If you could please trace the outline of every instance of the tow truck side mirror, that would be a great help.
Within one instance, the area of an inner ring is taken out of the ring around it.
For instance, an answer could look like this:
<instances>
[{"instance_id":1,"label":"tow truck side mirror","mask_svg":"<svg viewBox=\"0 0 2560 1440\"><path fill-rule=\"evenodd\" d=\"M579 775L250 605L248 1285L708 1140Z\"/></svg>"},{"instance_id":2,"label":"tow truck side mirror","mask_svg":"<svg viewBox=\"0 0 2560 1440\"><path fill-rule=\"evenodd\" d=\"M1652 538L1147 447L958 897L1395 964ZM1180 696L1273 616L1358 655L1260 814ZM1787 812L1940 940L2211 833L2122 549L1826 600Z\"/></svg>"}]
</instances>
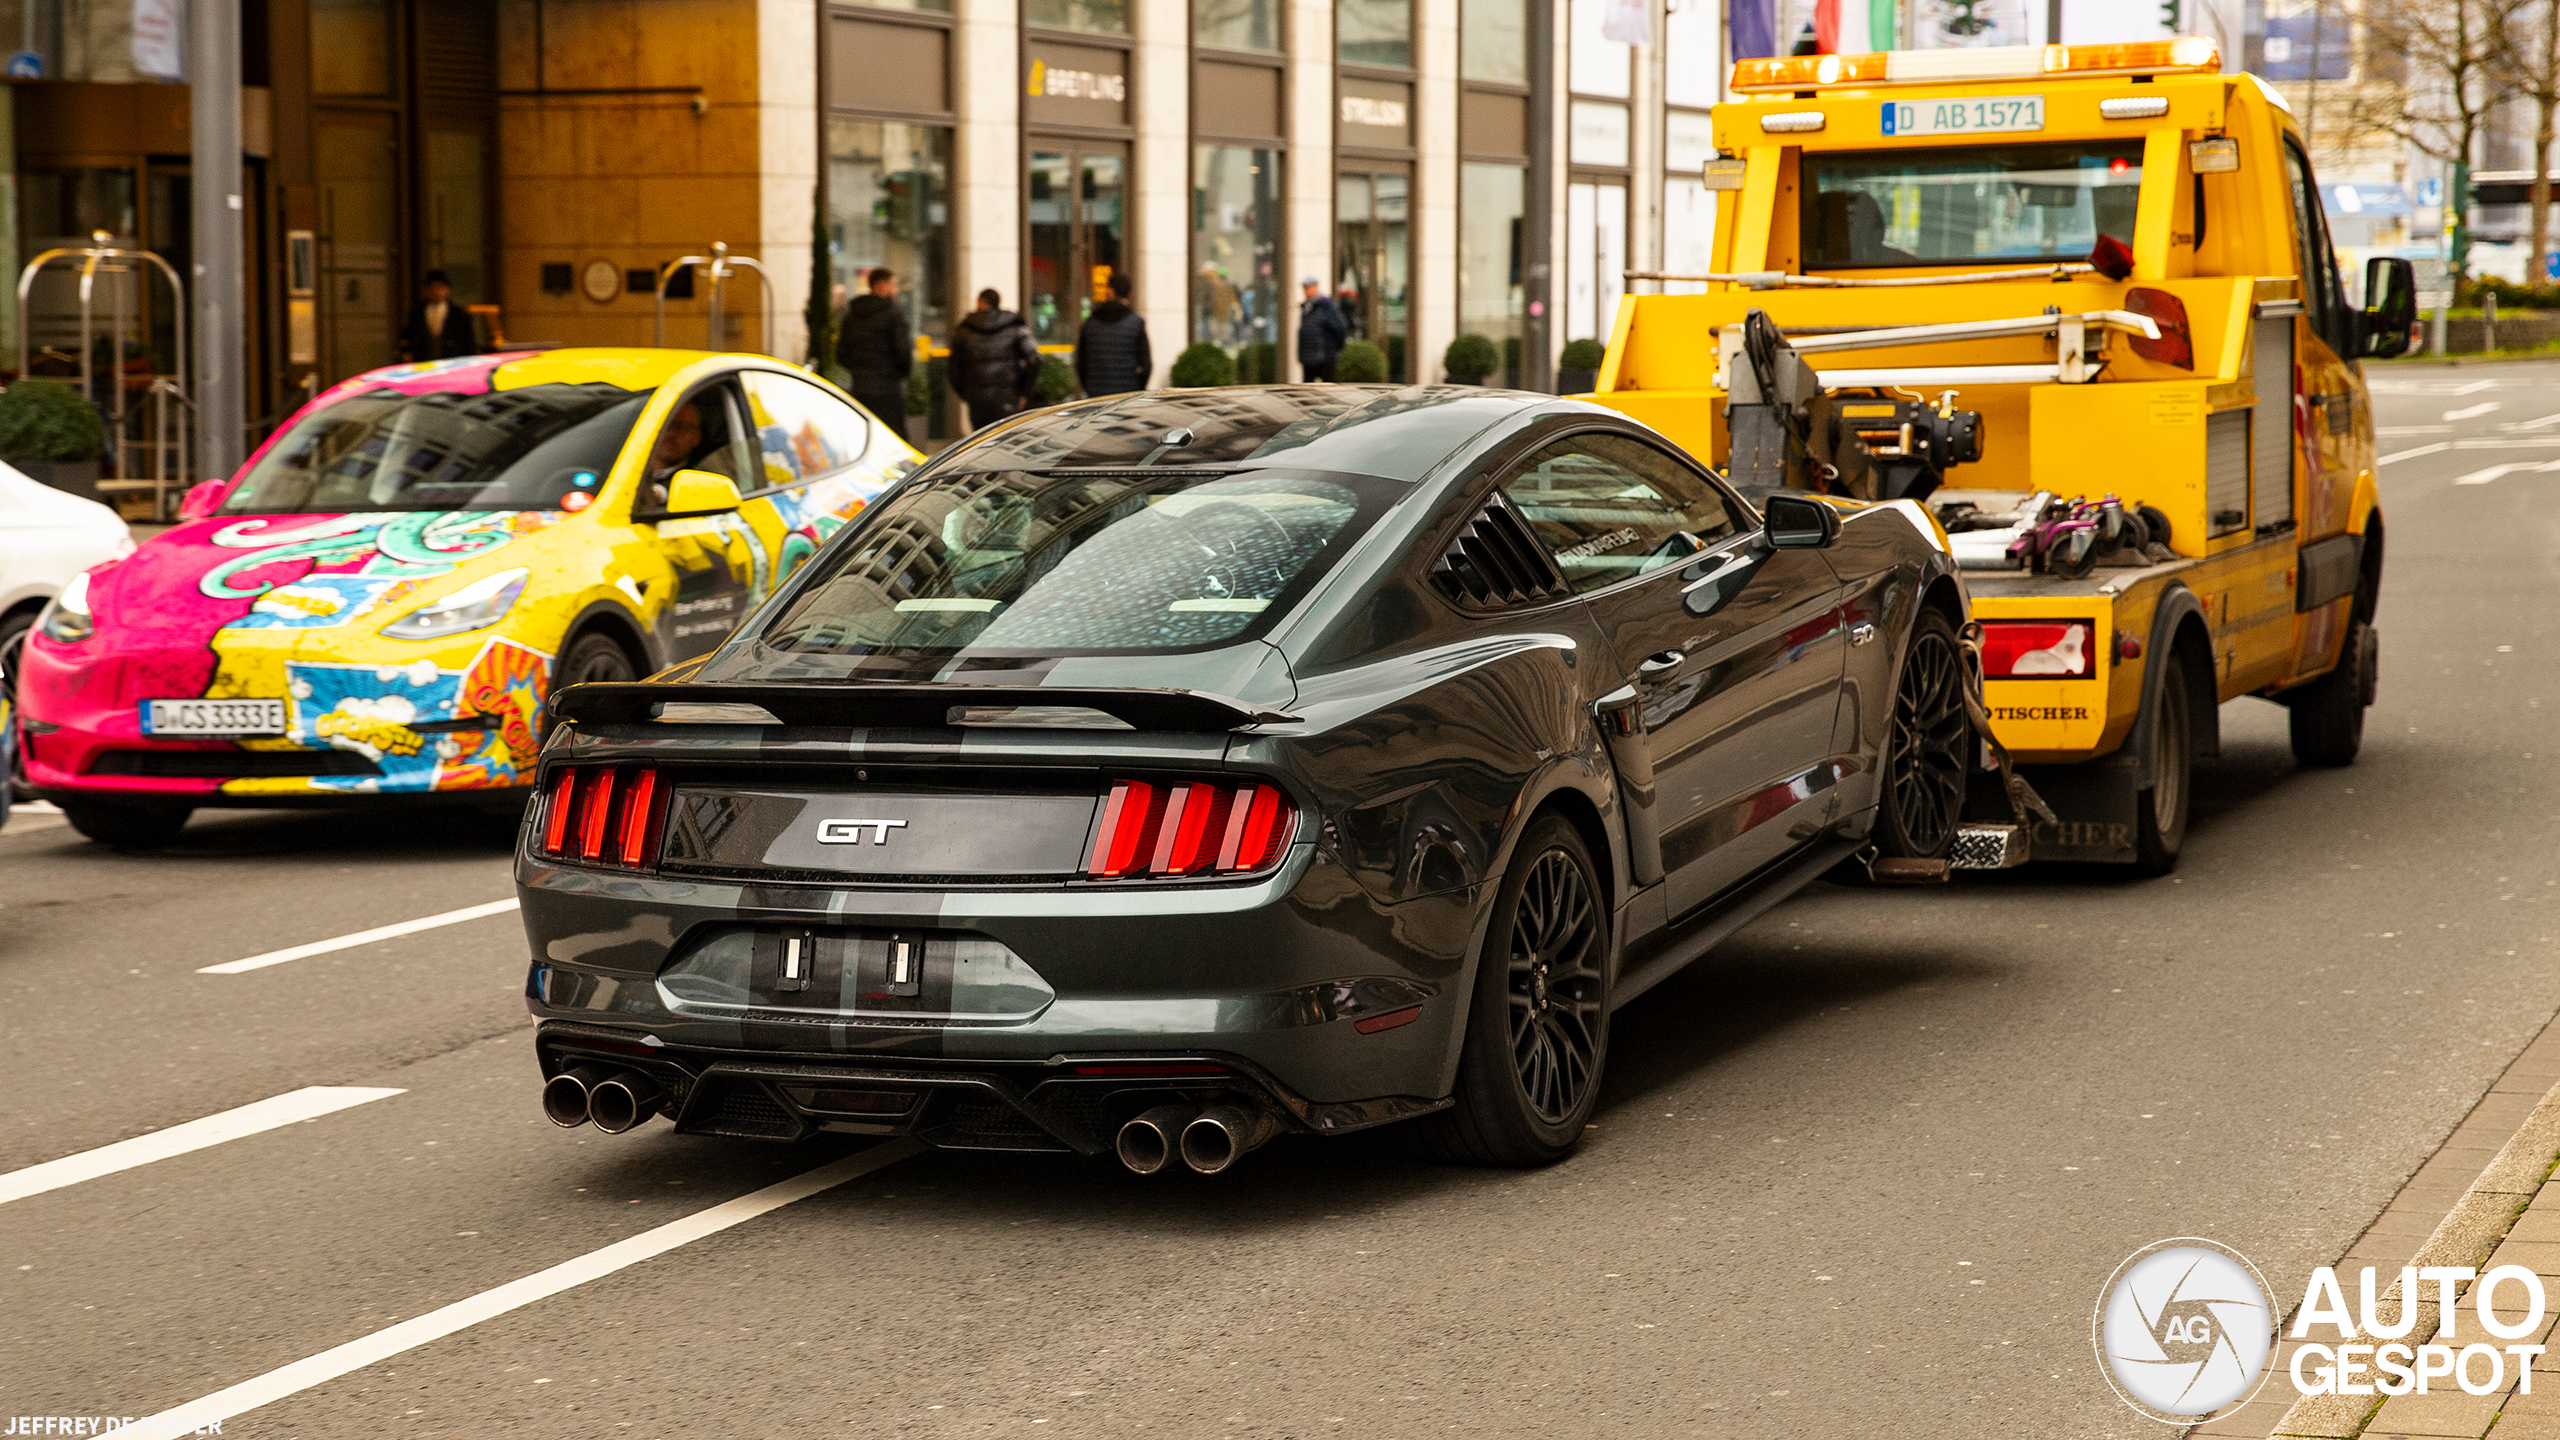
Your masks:
<instances>
[{"instance_id":1,"label":"tow truck side mirror","mask_svg":"<svg viewBox=\"0 0 2560 1440\"><path fill-rule=\"evenodd\" d=\"M2375 256L2368 261L2364 291L2367 302L2360 318L2361 342L2358 350L2363 358L2391 358L2405 353L2410 348L2412 328L2417 317L2414 269L2407 259Z\"/></svg>"},{"instance_id":2,"label":"tow truck side mirror","mask_svg":"<svg viewBox=\"0 0 2560 1440\"><path fill-rule=\"evenodd\" d=\"M1831 507L1806 496L1781 492L1769 496L1762 504L1764 534L1771 549L1821 548L1829 545L1841 532L1840 514Z\"/></svg>"}]
</instances>

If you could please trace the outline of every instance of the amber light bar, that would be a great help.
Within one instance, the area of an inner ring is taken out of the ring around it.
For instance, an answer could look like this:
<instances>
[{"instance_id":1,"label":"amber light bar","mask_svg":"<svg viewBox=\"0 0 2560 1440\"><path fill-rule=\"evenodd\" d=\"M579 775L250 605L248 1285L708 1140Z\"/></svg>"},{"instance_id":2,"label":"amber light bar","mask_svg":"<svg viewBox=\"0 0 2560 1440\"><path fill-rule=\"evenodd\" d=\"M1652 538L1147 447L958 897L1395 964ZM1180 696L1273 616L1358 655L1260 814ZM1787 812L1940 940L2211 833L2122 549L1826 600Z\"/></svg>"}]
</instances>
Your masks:
<instances>
[{"instance_id":1,"label":"amber light bar","mask_svg":"<svg viewBox=\"0 0 2560 1440\"><path fill-rule=\"evenodd\" d=\"M538 854L553 859L626 868L654 867L662 843L668 792L654 768L619 766L568 766L556 771L545 791Z\"/></svg>"},{"instance_id":2,"label":"amber light bar","mask_svg":"<svg viewBox=\"0 0 2560 1440\"><path fill-rule=\"evenodd\" d=\"M1246 874L1270 867L1286 852L1295 812L1278 786L1256 783L1116 781L1107 796L1087 866L1089 878L1107 880Z\"/></svg>"},{"instance_id":3,"label":"amber light bar","mask_svg":"<svg viewBox=\"0 0 2560 1440\"><path fill-rule=\"evenodd\" d=\"M2108 44L2022 46L1744 59L1736 63L1731 88L1739 92L1806 90L1830 86L1870 86L2027 79L2053 75L2216 73L2222 68L2218 45L2206 36L2186 36L2173 39Z\"/></svg>"}]
</instances>

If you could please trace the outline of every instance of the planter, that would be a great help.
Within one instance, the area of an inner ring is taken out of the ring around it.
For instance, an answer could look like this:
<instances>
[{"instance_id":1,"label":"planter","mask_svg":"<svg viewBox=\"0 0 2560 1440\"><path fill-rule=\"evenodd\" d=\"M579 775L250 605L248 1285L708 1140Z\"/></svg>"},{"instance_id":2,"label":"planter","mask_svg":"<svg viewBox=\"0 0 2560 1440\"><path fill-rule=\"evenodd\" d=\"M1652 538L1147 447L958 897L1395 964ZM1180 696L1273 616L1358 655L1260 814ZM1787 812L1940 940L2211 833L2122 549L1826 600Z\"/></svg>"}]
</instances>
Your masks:
<instances>
[{"instance_id":1,"label":"planter","mask_svg":"<svg viewBox=\"0 0 2560 1440\"><path fill-rule=\"evenodd\" d=\"M1559 368L1556 372L1556 393L1565 395L1587 393L1596 387L1597 369Z\"/></svg>"},{"instance_id":2,"label":"planter","mask_svg":"<svg viewBox=\"0 0 2560 1440\"><path fill-rule=\"evenodd\" d=\"M20 460L6 462L36 481L88 500L104 502L104 498L96 487L102 471L101 462L95 459L86 461L58 461Z\"/></svg>"}]
</instances>

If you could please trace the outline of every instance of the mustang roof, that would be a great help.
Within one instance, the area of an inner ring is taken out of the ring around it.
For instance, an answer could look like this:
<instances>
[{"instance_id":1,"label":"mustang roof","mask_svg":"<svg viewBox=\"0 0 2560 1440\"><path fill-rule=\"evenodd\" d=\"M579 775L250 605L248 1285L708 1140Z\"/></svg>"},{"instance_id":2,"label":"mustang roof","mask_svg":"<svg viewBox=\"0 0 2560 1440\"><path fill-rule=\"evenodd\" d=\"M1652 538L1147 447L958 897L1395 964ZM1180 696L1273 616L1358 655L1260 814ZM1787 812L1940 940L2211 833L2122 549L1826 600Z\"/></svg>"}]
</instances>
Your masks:
<instances>
[{"instance_id":1,"label":"mustang roof","mask_svg":"<svg viewBox=\"0 0 2560 1440\"><path fill-rule=\"evenodd\" d=\"M940 458L936 474L1052 469L1194 466L1271 467L1416 479L1488 426L1520 410L1551 401L1555 397L1470 386L1411 386L1328 384L1149 391L1096 399L1036 413L989 430Z\"/></svg>"}]
</instances>

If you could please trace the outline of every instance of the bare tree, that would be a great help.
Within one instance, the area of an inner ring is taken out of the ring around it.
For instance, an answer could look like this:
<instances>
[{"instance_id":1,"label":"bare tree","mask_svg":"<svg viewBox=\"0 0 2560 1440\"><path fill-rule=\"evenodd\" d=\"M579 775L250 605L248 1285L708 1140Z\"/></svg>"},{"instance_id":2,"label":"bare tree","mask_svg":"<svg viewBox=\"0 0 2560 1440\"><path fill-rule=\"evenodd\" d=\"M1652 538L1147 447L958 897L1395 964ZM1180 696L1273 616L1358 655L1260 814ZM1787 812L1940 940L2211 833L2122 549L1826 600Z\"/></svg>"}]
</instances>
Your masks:
<instances>
[{"instance_id":1,"label":"bare tree","mask_svg":"<svg viewBox=\"0 0 2560 1440\"><path fill-rule=\"evenodd\" d=\"M2555 135L2555 115L2560 113L2560 0L2541 0L2516 7L2505 18L2496 59L2498 81L2513 92L2534 102L2536 119L2532 149L2530 190L2532 259L2527 283L2539 283L2550 236L2551 187L2549 177L2550 154Z\"/></svg>"},{"instance_id":2,"label":"bare tree","mask_svg":"<svg viewBox=\"0 0 2560 1440\"><path fill-rule=\"evenodd\" d=\"M2422 152L2448 163L2469 163L2491 111L2505 98L2501 86L2505 42L2515 28L2515 17L2537 0L2397 0L2365 9L2371 52L2390 54L2406 67L2407 81L2399 87L2367 87L2354 100L2351 123L2397 136ZM2455 256L2455 269L2462 269L2462 257Z\"/></svg>"}]
</instances>

